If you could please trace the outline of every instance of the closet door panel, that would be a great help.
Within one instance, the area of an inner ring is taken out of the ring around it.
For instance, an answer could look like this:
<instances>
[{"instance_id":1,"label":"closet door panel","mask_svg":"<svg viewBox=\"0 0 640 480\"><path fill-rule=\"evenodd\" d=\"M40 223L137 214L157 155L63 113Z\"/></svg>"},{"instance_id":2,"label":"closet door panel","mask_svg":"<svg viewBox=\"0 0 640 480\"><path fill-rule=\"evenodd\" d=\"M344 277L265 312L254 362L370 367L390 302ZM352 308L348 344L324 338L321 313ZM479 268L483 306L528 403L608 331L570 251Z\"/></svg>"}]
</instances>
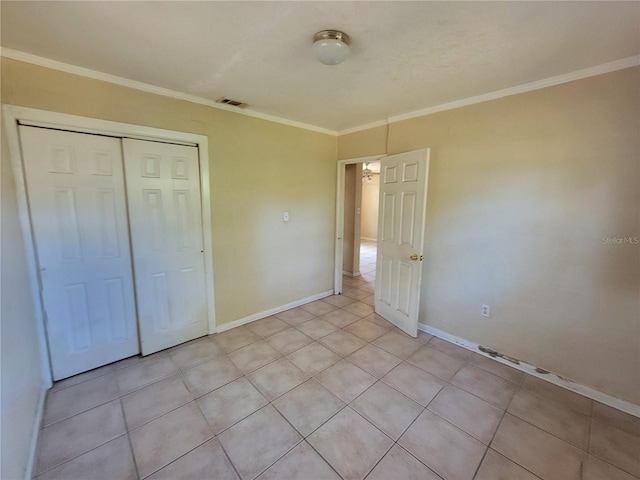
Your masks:
<instances>
[{"instance_id":1,"label":"closet door panel","mask_svg":"<svg viewBox=\"0 0 640 480\"><path fill-rule=\"evenodd\" d=\"M127 193L130 218L130 225L142 351L144 355L208 334L205 282L198 151L196 147L169 144L129 139L123 139Z\"/></svg>"},{"instance_id":2,"label":"closet door panel","mask_svg":"<svg viewBox=\"0 0 640 480\"><path fill-rule=\"evenodd\" d=\"M108 137L21 126L20 132L29 204L40 273L42 297L46 316L46 328L54 379L57 380L134 355L139 352L134 294L129 243L121 145L120 140Z\"/></svg>"}]
</instances>

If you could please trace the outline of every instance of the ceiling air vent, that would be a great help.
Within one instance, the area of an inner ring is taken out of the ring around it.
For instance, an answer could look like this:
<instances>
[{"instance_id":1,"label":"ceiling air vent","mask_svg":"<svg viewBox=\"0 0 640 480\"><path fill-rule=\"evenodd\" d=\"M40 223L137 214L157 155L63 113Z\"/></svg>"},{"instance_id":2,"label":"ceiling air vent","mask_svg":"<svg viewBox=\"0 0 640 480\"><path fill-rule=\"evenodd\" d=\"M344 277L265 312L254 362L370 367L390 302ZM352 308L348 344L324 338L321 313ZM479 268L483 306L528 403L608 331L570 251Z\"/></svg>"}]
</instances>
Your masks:
<instances>
[{"instance_id":1,"label":"ceiling air vent","mask_svg":"<svg viewBox=\"0 0 640 480\"><path fill-rule=\"evenodd\" d=\"M240 108L245 108L249 105L246 103L242 102L224 97L222 97L217 100L216 99L216 103L224 104Z\"/></svg>"}]
</instances>

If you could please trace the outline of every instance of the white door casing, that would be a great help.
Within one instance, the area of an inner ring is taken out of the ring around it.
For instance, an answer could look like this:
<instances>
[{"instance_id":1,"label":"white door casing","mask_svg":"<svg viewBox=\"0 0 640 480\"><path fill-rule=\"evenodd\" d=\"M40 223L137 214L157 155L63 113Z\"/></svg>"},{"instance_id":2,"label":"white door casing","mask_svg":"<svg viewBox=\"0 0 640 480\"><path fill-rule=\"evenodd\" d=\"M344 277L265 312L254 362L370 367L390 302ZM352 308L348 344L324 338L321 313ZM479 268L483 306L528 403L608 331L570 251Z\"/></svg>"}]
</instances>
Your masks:
<instances>
[{"instance_id":1,"label":"white door casing","mask_svg":"<svg viewBox=\"0 0 640 480\"><path fill-rule=\"evenodd\" d=\"M160 350L207 334L208 328L207 296L205 289L204 257L198 150L194 147L130 139L124 138L123 145L132 248L142 354L146 355Z\"/></svg>"},{"instance_id":2,"label":"white door casing","mask_svg":"<svg viewBox=\"0 0 640 480\"><path fill-rule=\"evenodd\" d=\"M20 132L30 209L40 272L41 294L47 320L47 332L53 377L57 380L136 354L139 349L129 243L120 139L108 137L21 126Z\"/></svg>"},{"instance_id":3,"label":"white door casing","mask_svg":"<svg viewBox=\"0 0 640 480\"><path fill-rule=\"evenodd\" d=\"M385 157L381 158L381 174L379 200L379 212L375 300L375 311L380 315L413 337L417 336L426 206L429 159L429 148Z\"/></svg>"}]
</instances>

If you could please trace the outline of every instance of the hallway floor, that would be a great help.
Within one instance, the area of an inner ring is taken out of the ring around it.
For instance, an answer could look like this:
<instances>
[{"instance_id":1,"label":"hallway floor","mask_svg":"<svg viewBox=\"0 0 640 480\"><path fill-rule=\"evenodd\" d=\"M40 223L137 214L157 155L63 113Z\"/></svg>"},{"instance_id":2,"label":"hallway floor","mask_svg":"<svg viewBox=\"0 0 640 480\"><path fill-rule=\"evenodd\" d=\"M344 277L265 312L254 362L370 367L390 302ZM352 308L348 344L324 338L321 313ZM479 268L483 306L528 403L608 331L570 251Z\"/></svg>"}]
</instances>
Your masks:
<instances>
[{"instance_id":1,"label":"hallway floor","mask_svg":"<svg viewBox=\"0 0 640 480\"><path fill-rule=\"evenodd\" d=\"M512 480L520 479L597 480L630 480L640 478L640 420L422 332L414 340L372 312L375 275L375 242L363 242L360 277L344 277L344 292L222 333L202 338L144 358L134 357L56 383L47 397L35 474L38 479L255 479L401 479Z\"/></svg>"}]
</instances>

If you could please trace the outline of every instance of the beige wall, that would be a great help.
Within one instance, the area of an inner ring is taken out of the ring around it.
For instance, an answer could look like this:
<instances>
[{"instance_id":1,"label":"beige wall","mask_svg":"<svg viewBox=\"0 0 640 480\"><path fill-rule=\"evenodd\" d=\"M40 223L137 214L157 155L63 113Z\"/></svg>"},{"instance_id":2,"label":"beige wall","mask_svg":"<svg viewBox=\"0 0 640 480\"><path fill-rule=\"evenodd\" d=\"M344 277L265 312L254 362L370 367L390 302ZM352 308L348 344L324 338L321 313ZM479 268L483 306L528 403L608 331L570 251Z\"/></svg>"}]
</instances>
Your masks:
<instances>
[{"instance_id":1,"label":"beige wall","mask_svg":"<svg viewBox=\"0 0 640 480\"><path fill-rule=\"evenodd\" d=\"M345 166L344 218L343 229L343 272L353 275L359 275L360 271L360 244L361 228L360 213L362 198L362 164L351 164Z\"/></svg>"},{"instance_id":2,"label":"beige wall","mask_svg":"<svg viewBox=\"0 0 640 480\"><path fill-rule=\"evenodd\" d=\"M223 324L332 289L335 221L336 137L292 127L188 102L164 97L3 58L2 63L2 103L17 105L95 118L207 135L209 140L213 249L217 323ZM282 216L283 211L290 211L290 221L285 223Z\"/></svg>"},{"instance_id":3,"label":"beige wall","mask_svg":"<svg viewBox=\"0 0 640 480\"><path fill-rule=\"evenodd\" d=\"M1 195L1 253L0 274L1 290L0 329L0 375L1 433L1 460L0 479L16 479L25 478L29 451L40 393L44 386L35 311L31 298L24 245L17 213L17 202L15 185L11 169L5 133L3 125L1 141L2 147L0 161Z\"/></svg>"},{"instance_id":4,"label":"beige wall","mask_svg":"<svg viewBox=\"0 0 640 480\"><path fill-rule=\"evenodd\" d=\"M343 272L353 274L354 248L354 232L356 212L355 208L356 202L355 180L356 176L356 165L346 165L345 170L344 214L343 231Z\"/></svg>"},{"instance_id":5,"label":"beige wall","mask_svg":"<svg viewBox=\"0 0 640 480\"><path fill-rule=\"evenodd\" d=\"M350 134L342 135L338 137L338 159L350 159L371 156L377 156L386 153L387 126L382 126L360 131Z\"/></svg>"},{"instance_id":6,"label":"beige wall","mask_svg":"<svg viewBox=\"0 0 640 480\"><path fill-rule=\"evenodd\" d=\"M640 237L640 68L632 68L484 103L390 124L389 154L431 147L431 158L420 322L500 351L622 399L640 404L640 245L605 243L603 237ZM382 153L383 128L342 136L339 140L339 159ZM491 304L491 319L479 316L482 303Z\"/></svg>"},{"instance_id":7,"label":"beige wall","mask_svg":"<svg viewBox=\"0 0 640 480\"><path fill-rule=\"evenodd\" d=\"M377 239L378 219L379 190L380 184L380 175L371 175L371 182L365 183L362 184L361 234L362 238Z\"/></svg>"}]
</instances>

